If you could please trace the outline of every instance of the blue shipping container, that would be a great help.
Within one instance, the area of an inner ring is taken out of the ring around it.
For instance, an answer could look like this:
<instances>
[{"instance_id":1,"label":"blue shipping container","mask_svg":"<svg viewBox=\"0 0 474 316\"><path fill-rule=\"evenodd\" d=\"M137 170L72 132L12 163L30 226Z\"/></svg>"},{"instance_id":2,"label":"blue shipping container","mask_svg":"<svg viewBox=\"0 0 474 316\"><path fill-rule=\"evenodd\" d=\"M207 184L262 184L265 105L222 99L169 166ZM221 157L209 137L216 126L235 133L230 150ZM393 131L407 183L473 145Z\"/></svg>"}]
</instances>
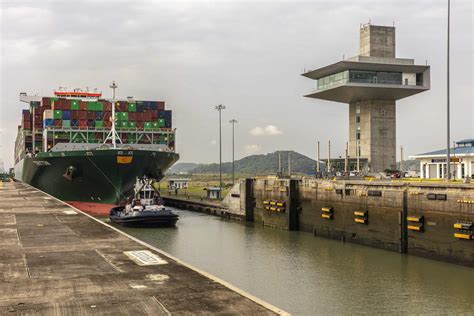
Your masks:
<instances>
[{"instance_id":1,"label":"blue shipping container","mask_svg":"<svg viewBox=\"0 0 474 316\"><path fill-rule=\"evenodd\" d=\"M63 110L62 113L62 119L65 120L70 120L71 112L68 110Z\"/></svg>"},{"instance_id":2,"label":"blue shipping container","mask_svg":"<svg viewBox=\"0 0 474 316\"><path fill-rule=\"evenodd\" d=\"M43 122L44 127L53 127L54 125L54 120L52 119L45 119Z\"/></svg>"},{"instance_id":3,"label":"blue shipping container","mask_svg":"<svg viewBox=\"0 0 474 316\"><path fill-rule=\"evenodd\" d=\"M95 127L95 120L88 120L87 125L89 127Z\"/></svg>"},{"instance_id":4,"label":"blue shipping container","mask_svg":"<svg viewBox=\"0 0 474 316\"><path fill-rule=\"evenodd\" d=\"M166 110L159 113L163 113L163 117L165 121L165 128L171 128L172 126L172 111L170 110Z\"/></svg>"},{"instance_id":5,"label":"blue shipping container","mask_svg":"<svg viewBox=\"0 0 474 316\"><path fill-rule=\"evenodd\" d=\"M71 120L71 126L74 127L78 127L79 125L79 121L78 119L75 119Z\"/></svg>"},{"instance_id":6,"label":"blue shipping container","mask_svg":"<svg viewBox=\"0 0 474 316\"><path fill-rule=\"evenodd\" d=\"M97 111L96 110L95 115L96 120L102 120L103 118L103 111Z\"/></svg>"}]
</instances>

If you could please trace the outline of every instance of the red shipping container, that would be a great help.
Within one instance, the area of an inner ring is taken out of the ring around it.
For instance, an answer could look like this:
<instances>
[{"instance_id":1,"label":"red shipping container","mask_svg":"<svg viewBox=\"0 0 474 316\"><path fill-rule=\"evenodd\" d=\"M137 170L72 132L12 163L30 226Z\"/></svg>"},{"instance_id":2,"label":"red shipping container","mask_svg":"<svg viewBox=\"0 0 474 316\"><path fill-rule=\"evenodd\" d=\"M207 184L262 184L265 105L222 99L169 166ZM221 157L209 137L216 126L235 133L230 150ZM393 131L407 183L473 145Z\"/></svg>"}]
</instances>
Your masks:
<instances>
[{"instance_id":1,"label":"red shipping container","mask_svg":"<svg viewBox=\"0 0 474 316\"><path fill-rule=\"evenodd\" d=\"M143 121L146 121L147 122L152 120L152 117L150 112L144 112L143 115Z\"/></svg>"},{"instance_id":2,"label":"red shipping container","mask_svg":"<svg viewBox=\"0 0 474 316\"><path fill-rule=\"evenodd\" d=\"M31 123L28 121L23 121L22 124L23 129L27 129L30 130L31 128Z\"/></svg>"},{"instance_id":3,"label":"red shipping container","mask_svg":"<svg viewBox=\"0 0 474 316\"><path fill-rule=\"evenodd\" d=\"M58 119L54 119L54 122L53 120L54 127L62 127L62 120Z\"/></svg>"},{"instance_id":4,"label":"red shipping container","mask_svg":"<svg viewBox=\"0 0 474 316\"><path fill-rule=\"evenodd\" d=\"M103 120L106 121L110 121L111 119L111 112L107 111L104 111L103 116Z\"/></svg>"},{"instance_id":5,"label":"red shipping container","mask_svg":"<svg viewBox=\"0 0 474 316\"><path fill-rule=\"evenodd\" d=\"M42 105L43 107L47 106L51 107L51 99L48 97L43 97L42 100Z\"/></svg>"},{"instance_id":6,"label":"red shipping container","mask_svg":"<svg viewBox=\"0 0 474 316\"><path fill-rule=\"evenodd\" d=\"M136 121L136 113L134 112L129 112L128 115L128 120L131 121Z\"/></svg>"},{"instance_id":7,"label":"red shipping container","mask_svg":"<svg viewBox=\"0 0 474 316\"><path fill-rule=\"evenodd\" d=\"M90 120L95 120L95 112L93 111L87 111L87 119Z\"/></svg>"},{"instance_id":8,"label":"red shipping container","mask_svg":"<svg viewBox=\"0 0 474 316\"><path fill-rule=\"evenodd\" d=\"M139 129L143 129L144 125L143 121L137 121L136 123L136 127Z\"/></svg>"},{"instance_id":9,"label":"red shipping container","mask_svg":"<svg viewBox=\"0 0 474 316\"><path fill-rule=\"evenodd\" d=\"M136 112L135 114L135 118L136 122L141 122L145 121L143 119L143 113L140 113Z\"/></svg>"},{"instance_id":10,"label":"red shipping container","mask_svg":"<svg viewBox=\"0 0 474 316\"><path fill-rule=\"evenodd\" d=\"M85 119L80 119L79 122L79 127L87 127L87 120Z\"/></svg>"},{"instance_id":11,"label":"red shipping container","mask_svg":"<svg viewBox=\"0 0 474 316\"><path fill-rule=\"evenodd\" d=\"M47 104L49 105L44 105L42 106L43 110L52 109L52 108L51 104Z\"/></svg>"},{"instance_id":12,"label":"red shipping container","mask_svg":"<svg viewBox=\"0 0 474 316\"><path fill-rule=\"evenodd\" d=\"M69 110L71 106L71 100L67 99L59 99L59 103L60 109L65 110Z\"/></svg>"},{"instance_id":13,"label":"red shipping container","mask_svg":"<svg viewBox=\"0 0 474 316\"><path fill-rule=\"evenodd\" d=\"M165 102L163 101L157 101L157 106L159 111L161 111L165 110Z\"/></svg>"},{"instance_id":14,"label":"red shipping container","mask_svg":"<svg viewBox=\"0 0 474 316\"><path fill-rule=\"evenodd\" d=\"M81 111L73 110L69 113L71 113L70 115L70 119L72 120L77 119L75 120L79 119L79 112Z\"/></svg>"},{"instance_id":15,"label":"red shipping container","mask_svg":"<svg viewBox=\"0 0 474 316\"><path fill-rule=\"evenodd\" d=\"M112 121L104 121L103 125L105 129L106 128L111 128L112 123L110 122Z\"/></svg>"},{"instance_id":16,"label":"red shipping container","mask_svg":"<svg viewBox=\"0 0 474 316\"><path fill-rule=\"evenodd\" d=\"M156 121L158 118L158 112L157 110L153 110L149 113L151 113L151 117L152 121Z\"/></svg>"},{"instance_id":17,"label":"red shipping container","mask_svg":"<svg viewBox=\"0 0 474 316\"><path fill-rule=\"evenodd\" d=\"M80 101L79 104L79 110L84 111L88 110L87 109L87 103L84 101Z\"/></svg>"},{"instance_id":18,"label":"red shipping container","mask_svg":"<svg viewBox=\"0 0 474 316\"><path fill-rule=\"evenodd\" d=\"M35 115L41 115L41 117L45 109L42 107L39 107L35 108Z\"/></svg>"},{"instance_id":19,"label":"red shipping container","mask_svg":"<svg viewBox=\"0 0 474 316\"><path fill-rule=\"evenodd\" d=\"M104 111L108 111L108 112L112 111L112 106L111 102L104 102Z\"/></svg>"},{"instance_id":20,"label":"red shipping container","mask_svg":"<svg viewBox=\"0 0 474 316\"><path fill-rule=\"evenodd\" d=\"M22 115L23 122L24 121L29 121L31 118L31 112L30 114L29 110L23 110Z\"/></svg>"},{"instance_id":21,"label":"red shipping container","mask_svg":"<svg viewBox=\"0 0 474 316\"><path fill-rule=\"evenodd\" d=\"M77 111L78 115L78 119L81 120L86 120L87 118L87 111Z\"/></svg>"}]
</instances>

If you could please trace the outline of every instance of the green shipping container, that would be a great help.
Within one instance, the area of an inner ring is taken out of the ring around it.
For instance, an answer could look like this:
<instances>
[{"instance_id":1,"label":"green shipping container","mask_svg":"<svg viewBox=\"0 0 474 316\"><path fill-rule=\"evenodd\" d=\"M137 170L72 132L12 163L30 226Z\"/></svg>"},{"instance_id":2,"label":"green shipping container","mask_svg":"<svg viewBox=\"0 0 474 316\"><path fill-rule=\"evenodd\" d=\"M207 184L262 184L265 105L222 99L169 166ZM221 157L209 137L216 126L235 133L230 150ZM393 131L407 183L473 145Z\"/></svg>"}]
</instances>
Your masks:
<instances>
[{"instance_id":1,"label":"green shipping container","mask_svg":"<svg viewBox=\"0 0 474 316\"><path fill-rule=\"evenodd\" d=\"M95 111L95 102L87 102L86 109L89 111Z\"/></svg>"},{"instance_id":2,"label":"green shipping container","mask_svg":"<svg viewBox=\"0 0 474 316\"><path fill-rule=\"evenodd\" d=\"M123 121L120 123L120 127L124 129L126 129L130 126L129 125L127 121Z\"/></svg>"},{"instance_id":3,"label":"green shipping container","mask_svg":"<svg viewBox=\"0 0 474 316\"><path fill-rule=\"evenodd\" d=\"M103 111L104 107L102 102L95 102L95 110L98 111Z\"/></svg>"},{"instance_id":4,"label":"green shipping container","mask_svg":"<svg viewBox=\"0 0 474 316\"><path fill-rule=\"evenodd\" d=\"M65 128L69 128L71 127L70 120L63 120L62 123L62 127Z\"/></svg>"},{"instance_id":5,"label":"green shipping container","mask_svg":"<svg viewBox=\"0 0 474 316\"><path fill-rule=\"evenodd\" d=\"M54 110L53 117L53 119L62 119L62 110Z\"/></svg>"},{"instance_id":6,"label":"green shipping container","mask_svg":"<svg viewBox=\"0 0 474 316\"><path fill-rule=\"evenodd\" d=\"M71 103L71 110L79 110L79 101L77 100L72 100Z\"/></svg>"},{"instance_id":7,"label":"green shipping container","mask_svg":"<svg viewBox=\"0 0 474 316\"><path fill-rule=\"evenodd\" d=\"M152 122L145 122L144 125L144 129L147 130L151 130L153 127Z\"/></svg>"},{"instance_id":8,"label":"green shipping container","mask_svg":"<svg viewBox=\"0 0 474 316\"><path fill-rule=\"evenodd\" d=\"M134 103L129 103L128 106L128 112L136 112L136 104Z\"/></svg>"},{"instance_id":9,"label":"green shipping container","mask_svg":"<svg viewBox=\"0 0 474 316\"><path fill-rule=\"evenodd\" d=\"M158 126L161 128L165 126L165 119L158 119Z\"/></svg>"},{"instance_id":10,"label":"green shipping container","mask_svg":"<svg viewBox=\"0 0 474 316\"><path fill-rule=\"evenodd\" d=\"M155 130L159 129L160 127L158 122L153 122L152 124L152 128Z\"/></svg>"},{"instance_id":11,"label":"green shipping container","mask_svg":"<svg viewBox=\"0 0 474 316\"><path fill-rule=\"evenodd\" d=\"M128 126L130 128L131 128L135 129L136 127L136 123L134 122L127 122L129 123Z\"/></svg>"},{"instance_id":12,"label":"green shipping container","mask_svg":"<svg viewBox=\"0 0 474 316\"><path fill-rule=\"evenodd\" d=\"M103 126L103 121L99 120L97 121L95 121L95 127L98 128L103 128L104 124Z\"/></svg>"}]
</instances>

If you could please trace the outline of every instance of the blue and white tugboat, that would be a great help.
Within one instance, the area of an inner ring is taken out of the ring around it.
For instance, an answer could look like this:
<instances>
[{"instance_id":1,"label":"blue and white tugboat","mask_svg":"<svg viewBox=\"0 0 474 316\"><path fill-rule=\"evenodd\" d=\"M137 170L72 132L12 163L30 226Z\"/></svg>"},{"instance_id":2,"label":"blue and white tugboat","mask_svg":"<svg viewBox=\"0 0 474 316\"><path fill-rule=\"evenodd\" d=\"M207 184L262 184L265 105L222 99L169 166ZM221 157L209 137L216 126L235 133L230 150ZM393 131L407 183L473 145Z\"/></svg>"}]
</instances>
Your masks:
<instances>
[{"instance_id":1,"label":"blue and white tugboat","mask_svg":"<svg viewBox=\"0 0 474 316\"><path fill-rule=\"evenodd\" d=\"M115 207L110 210L110 217L111 222L121 224L130 227L142 227L171 226L175 226L179 216L175 214L170 210L166 209L158 191L152 186L153 180L146 177L141 178L137 178L133 195L125 206L121 206Z\"/></svg>"}]
</instances>

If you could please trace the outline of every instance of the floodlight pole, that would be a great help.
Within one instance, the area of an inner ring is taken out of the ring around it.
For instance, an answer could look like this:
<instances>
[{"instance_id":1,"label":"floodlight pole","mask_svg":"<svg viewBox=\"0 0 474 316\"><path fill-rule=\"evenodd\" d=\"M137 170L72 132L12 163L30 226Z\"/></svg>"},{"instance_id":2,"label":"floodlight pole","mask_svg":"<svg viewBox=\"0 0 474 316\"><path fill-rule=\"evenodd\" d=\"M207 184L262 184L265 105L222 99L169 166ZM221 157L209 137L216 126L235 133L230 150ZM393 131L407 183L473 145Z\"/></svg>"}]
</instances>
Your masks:
<instances>
[{"instance_id":1,"label":"floodlight pole","mask_svg":"<svg viewBox=\"0 0 474 316\"><path fill-rule=\"evenodd\" d=\"M450 156L450 0L448 0L448 6L447 29L447 181L451 180Z\"/></svg>"},{"instance_id":2,"label":"floodlight pole","mask_svg":"<svg viewBox=\"0 0 474 316\"><path fill-rule=\"evenodd\" d=\"M219 113L219 191L220 189L219 194L221 197L222 191L222 142L221 123L221 113L225 108L226 107L221 104L215 107L215 108Z\"/></svg>"},{"instance_id":3,"label":"floodlight pole","mask_svg":"<svg viewBox=\"0 0 474 316\"><path fill-rule=\"evenodd\" d=\"M235 165L234 167L235 161L235 155L234 157L235 151L235 123L237 123L237 120L233 119L229 121L232 125L232 183L234 186L235 178Z\"/></svg>"}]
</instances>

